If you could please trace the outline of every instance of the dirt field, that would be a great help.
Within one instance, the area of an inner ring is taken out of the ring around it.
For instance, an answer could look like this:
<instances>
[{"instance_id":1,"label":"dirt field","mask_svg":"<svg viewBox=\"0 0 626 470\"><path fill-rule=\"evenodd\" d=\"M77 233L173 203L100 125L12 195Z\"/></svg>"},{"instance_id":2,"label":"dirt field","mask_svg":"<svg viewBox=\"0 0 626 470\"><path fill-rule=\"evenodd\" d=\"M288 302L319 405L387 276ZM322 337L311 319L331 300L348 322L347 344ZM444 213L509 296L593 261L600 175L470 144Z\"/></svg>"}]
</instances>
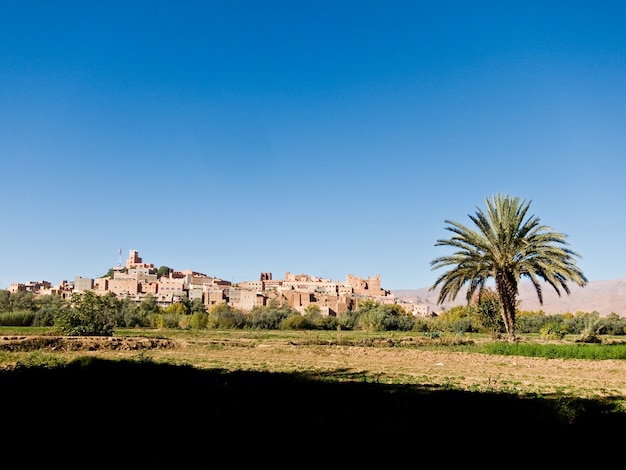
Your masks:
<instances>
[{"instance_id":1,"label":"dirt field","mask_svg":"<svg viewBox=\"0 0 626 470\"><path fill-rule=\"evenodd\" d=\"M4 356L2 364L5 368L35 351L54 353L67 358L88 355L105 358L149 358L154 361L176 364L190 364L203 369L225 369L230 371L303 372L308 371L345 380L369 381L392 383L420 384L479 391L500 391L537 394L562 394L583 397L626 396L626 365L625 361L609 360L600 361L549 359L514 356L502 356L460 352L436 351L420 348L299 344L292 341L276 339L224 338L218 339L164 339L137 337L104 337L0 336L0 351L15 353Z\"/></svg>"},{"instance_id":2,"label":"dirt field","mask_svg":"<svg viewBox=\"0 0 626 470\"><path fill-rule=\"evenodd\" d=\"M491 463L502 465L501 449L508 448L539 458L536 450L549 441L552 452L540 452L542 464L580 466L586 457L595 462L597 449L616 449L624 443L619 431L626 426L625 414L609 411L626 397L626 363L620 361L555 360L498 356L415 347L367 346L324 344L260 335L204 336L176 335L171 338L121 337L99 338L12 335L0 337L0 385L2 408L3 463L49 465L56 460L82 468L98 463L126 468L204 468L215 464L291 466L298 464L367 466L392 464L467 465L473 461L488 469ZM69 362L69 367L47 367L56 360ZM15 367L19 362L43 367Z\"/></svg>"}]
</instances>

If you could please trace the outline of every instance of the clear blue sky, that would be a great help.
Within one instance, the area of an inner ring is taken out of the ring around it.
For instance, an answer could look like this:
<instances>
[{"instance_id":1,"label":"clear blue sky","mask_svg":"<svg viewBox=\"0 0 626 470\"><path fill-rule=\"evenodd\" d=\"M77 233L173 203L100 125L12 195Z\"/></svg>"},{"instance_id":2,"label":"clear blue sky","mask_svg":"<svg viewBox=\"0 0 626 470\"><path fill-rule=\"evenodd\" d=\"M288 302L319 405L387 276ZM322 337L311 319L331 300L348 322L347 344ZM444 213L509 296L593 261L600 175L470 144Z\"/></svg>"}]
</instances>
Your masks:
<instances>
[{"instance_id":1,"label":"clear blue sky","mask_svg":"<svg viewBox=\"0 0 626 470\"><path fill-rule=\"evenodd\" d=\"M609 1L447 2L341 0L257 1L0 1L0 154L1 172L0 289L14 282L100 277L135 249L145 262L177 269L190 269L234 282L257 279L262 271L282 280L286 271L343 280L348 273L365 278L379 273L384 289L428 288L441 272L430 270L430 260L450 252L435 246L437 238L449 238L445 218L472 225L467 217L497 192L531 201L530 213L567 236L572 248L583 256L578 263L590 281L626 277L626 3Z\"/></svg>"}]
</instances>

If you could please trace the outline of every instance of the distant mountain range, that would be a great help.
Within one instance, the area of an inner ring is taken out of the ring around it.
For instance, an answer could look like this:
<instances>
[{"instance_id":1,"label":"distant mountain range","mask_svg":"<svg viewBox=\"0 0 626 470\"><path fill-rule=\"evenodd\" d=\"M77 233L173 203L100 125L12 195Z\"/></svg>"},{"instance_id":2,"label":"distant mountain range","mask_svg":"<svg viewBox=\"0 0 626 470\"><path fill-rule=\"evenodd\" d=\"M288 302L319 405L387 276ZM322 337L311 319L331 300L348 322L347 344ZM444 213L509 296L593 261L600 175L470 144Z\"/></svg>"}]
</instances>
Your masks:
<instances>
[{"instance_id":1,"label":"distant mountain range","mask_svg":"<svg viewBox=\"0 0 626 470\"><path fill-rule=\"evenodd\" d=\"M543 283L542 288L544 303L540 306L535 289L530 282L522 281L519 290L520 310L531 311L541 310L548 314L587 312L597 311L602 316L606 316L611 313L615 313L621 316L626 316L626 278L601 281L592 281L582 288L575 285L570 285L571 295L562 292L560 298L550 285ZM456 305L465 305L466 289L462 289L454 302L446 302L441 305L437 305L439 290L431 292L428 287L412 290L397 290L391 289L391 293L399 298L429 306L431 312L437 313Z\"/></svg>"}]
</instances>

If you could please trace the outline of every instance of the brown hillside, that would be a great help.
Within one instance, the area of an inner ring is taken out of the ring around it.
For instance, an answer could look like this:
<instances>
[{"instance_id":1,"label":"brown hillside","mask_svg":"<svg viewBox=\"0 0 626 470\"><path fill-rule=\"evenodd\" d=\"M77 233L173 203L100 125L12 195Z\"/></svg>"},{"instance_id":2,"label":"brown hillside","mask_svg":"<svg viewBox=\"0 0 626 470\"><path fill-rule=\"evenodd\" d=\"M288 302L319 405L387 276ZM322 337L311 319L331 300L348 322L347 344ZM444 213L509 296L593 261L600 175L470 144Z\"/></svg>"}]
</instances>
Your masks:
<instances>
[{"instance_id":1,"label":"brown hillside","mask_svg":"<svg viewBox=\"0 0 626 470\"><path fill-rule=\"evenodd\" d=\"M570 286L571 294L562 293L560 298L551 286L544 283L542 287L544 299L543 305L539 304L536 292L531 284L525 280L520 286L520 309L530 311L542 310L548 314L584 312L591 312L596 311L602 316L606 316L611 313L615 313L621 316L626 316L626 277L614 280L589 282L583 289L575 285ZM430 292L428 287L412 290L391 290L392 294L400 298L415 302L429 305L430 311L436 313L442 310L442 307L447 308L457 305L464 305L466 289L462 289L454 302L446 302L440 306L436 304L439 290Z\"/></svg>"}]
</instances>

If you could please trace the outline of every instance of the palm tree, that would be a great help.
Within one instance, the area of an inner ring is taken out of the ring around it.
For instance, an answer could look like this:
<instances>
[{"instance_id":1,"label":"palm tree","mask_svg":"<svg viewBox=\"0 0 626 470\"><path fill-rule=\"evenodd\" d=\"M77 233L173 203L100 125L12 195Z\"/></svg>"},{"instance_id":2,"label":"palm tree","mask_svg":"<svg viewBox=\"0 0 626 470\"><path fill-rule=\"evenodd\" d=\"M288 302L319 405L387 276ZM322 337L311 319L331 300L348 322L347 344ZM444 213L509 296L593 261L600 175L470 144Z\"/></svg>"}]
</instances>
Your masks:
<instances>
[{"instance_id":1,"label":"palm tree","mask_svg":"<svg viewBox=\"0 0 626 470\"><path fill-rule=\"evenodd\" d=\"M467 302L476 294L481 295L489 279L495 280L495 286L502 308L501 312L509 341L515 341L515 317L519 283L521 278L529 278L537 293L540 305L543 305L542 280L553 288L561 296L561 289L569 295L570 291L566 281L571 281L581 287L587 285L587 279L576 264L577 253L568 248L566 235L554 231L551 227L540 224L540 219L534 216L525 218L531 203L506 195L494 195L491 200L486 199L487 212L478 209L475 215L468 215L478 230L473 230L457 222L445 220L449 226L445 228L455 234L448 240L439 239L434 246L449 246L458 249L454 254L437 258L430 262L432 270L450 266L454 267L437 278L430 291L441 285L437 304L443 303L446 299L454 300L462 287L467 283Z\"/></svg>"}]
</instances>

